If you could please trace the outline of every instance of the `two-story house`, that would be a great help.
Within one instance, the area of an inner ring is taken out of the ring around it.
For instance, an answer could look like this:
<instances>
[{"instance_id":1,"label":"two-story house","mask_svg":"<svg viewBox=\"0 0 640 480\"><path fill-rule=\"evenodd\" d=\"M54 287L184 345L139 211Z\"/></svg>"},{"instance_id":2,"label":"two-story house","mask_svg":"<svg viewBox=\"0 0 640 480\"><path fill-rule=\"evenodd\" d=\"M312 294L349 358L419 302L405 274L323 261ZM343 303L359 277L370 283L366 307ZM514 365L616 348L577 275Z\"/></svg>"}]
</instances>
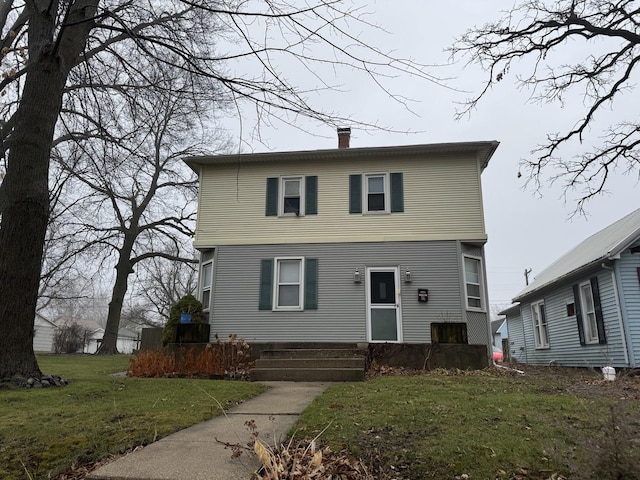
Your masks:
<instances>
[{"instance_id":1,"label":"two-story house","mask_svg":"<svg viewBox=\"0 0 640 480\"><path fill-rule=\"evenodd\" d=\"M201 253L199 294L209 318L212 335L236 334L251 343L280 342L370 343L375 342L419 343L442 342L491 345L484 254L486 237L480 176L499 144L495 141L450 143L349 149L349 129L339 129L339 149L190 157L184 161L198 174L200 185L195 246Z\"/></svg>"}]
</instances>

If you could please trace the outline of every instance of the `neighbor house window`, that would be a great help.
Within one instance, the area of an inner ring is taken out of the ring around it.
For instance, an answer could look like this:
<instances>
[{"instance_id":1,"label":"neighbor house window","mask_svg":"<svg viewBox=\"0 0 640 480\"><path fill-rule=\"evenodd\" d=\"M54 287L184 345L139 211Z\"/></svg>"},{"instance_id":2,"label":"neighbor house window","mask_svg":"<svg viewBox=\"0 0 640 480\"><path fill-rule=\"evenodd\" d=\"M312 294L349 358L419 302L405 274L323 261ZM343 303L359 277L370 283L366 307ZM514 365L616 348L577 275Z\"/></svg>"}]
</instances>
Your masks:
<instances>
[{"instance_id":1,"label":"neighbor house window","mask_svg":"<svg viewBox=\"0 0 640 480\"><path fill-rule=\"evenodd\" d=\"M275 267L276 265L275 280L275 293L274 304L276 309L302 309L303 291L303 286L302 279L304 278L303 269L303 258L276 258Z\"/></svg>"},{"instance_id":2,"label":"neighbor house window","mask_svg":"<svg viewBox=\"0 0 640 480\"><path fill-rule=\"evenodd\" d=\"M476 257L464 256L465 293L466 297L467 308L471 310L483 310L483 291L482 280L483 276L482 271L481 259Z\"/></svg>"},{"instance_id":3,"label":"neighbor house window","mask_svg":"<svg viewBox=\"0 0 640 480\"><path fill-rule=\"evenodd\" d=\"M546 316L544 304L544 301L540 301L531 305L532 313L532 317L535 341L536 348L548 348L549 346L548 334Z\"/></svg>"},{"instance_id":4,"label":"neighbor house window","mask_svg":"<svg viewBox=\"0 0 640 480\"><path fill-rule=\"evenodd\" d=\"M605 325L600 298L600 293L598 281L598 277L594 276L587 281L573 285L574 301L579 339L581 345L592 344L607 344Z\"/></svg>"},{"instance_id":5,"label":"neighbor house window","mask_svg":"<svg viewBox=\"0 0 640 480\"><path fill-rule=\"evenodd\" d=\"M388 212L387 179L387 174L367 174L365 177L365 203L366 207L365 212Z\"/></svg>"},{"instance_id":6,"label":"neighbor house window","mask_svg":"<svg viewBox=\"0 0 640 480\"><path fill-rule=\"evenodd\" d=\"M584 328L585 340L586 343L598 343L598 334L595 309L594 299L590 282L585 282L579 286L582 315L582 319Z\"/></svg>"},{"instance_id":7,"label":"neighbor house window","mask_svg":"<svg viewBox=\"0 0 640 480\"><path fill-rule=\"evenodd\" d=\"M209 261L211 262L204 263L201 268L201 299L204 312L210 309L211 292L212 280L213 266L213 262Z\"/></svg>"}]
</instances>

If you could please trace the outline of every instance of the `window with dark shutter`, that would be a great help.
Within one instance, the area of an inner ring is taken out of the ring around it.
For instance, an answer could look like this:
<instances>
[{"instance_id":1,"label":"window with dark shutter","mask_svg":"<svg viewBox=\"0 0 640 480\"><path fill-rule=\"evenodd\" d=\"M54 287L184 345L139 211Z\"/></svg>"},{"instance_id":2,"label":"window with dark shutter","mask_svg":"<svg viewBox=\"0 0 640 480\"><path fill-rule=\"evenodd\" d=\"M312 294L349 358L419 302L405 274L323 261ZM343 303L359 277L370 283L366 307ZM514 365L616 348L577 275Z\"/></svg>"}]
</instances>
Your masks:
<instances>
[{"instance_id":1,"label":"window with dark shutter","mask_svg":"<svg viewBox=\"0 0 640 480\"><path fill-rule=\"evenodd\" d=\"M404 204L403 181L403 173L390 173L390 193L391 207L390 209L392 213L404 211Z\"/></svg>"},{"instance_id":2,"label":"window with dark shutter","mask_svg":"<svg viewBox=\"0 0 640 480\"><path fill-rule=\"evenodd\" d=\"M260 278L259 305L259 310L272 310L273 286L273 259L261 259Z\"/></svg>"},{"instance_id":3,"label":"window with dark shutter","mask_svg":"<svg viewBox=\"0 0 640 480\"><path fill-rule=\"evenodd\" d=\"M272 178L267 178L266 189L266 201L265 216L278 216L278 202L279 178L274 177Z\"/></svg>"},{"instance_id":4,"label":"window with dark shutter","mask_svg":"<svg viewBox=\"0 0 640 480\"><path fill-rule=\"evenodd\" d=\"M318 176L305 176L305 215L313 215L318 214Z\"/></svg>"},{"instance_id":5,"label":"window with dark shutter","mask_svg":"<svg viewBox=\"0 0 640 480\"><path fill-rule=\"evenodd\" d=\"M358 174L349 176L349 213L362 213L362 175Z\"/></svg>"},{"instance_id":6,"label":"window with dark shutter","mask_svg":"<svg viewBox=\"0 0 640 480\"><path fill-rule=\"evenodd\" d=\"M305 258L305 273L304 296L304 310L318 310L318 259L314 258Z\"/></svg>"}]
</instances>

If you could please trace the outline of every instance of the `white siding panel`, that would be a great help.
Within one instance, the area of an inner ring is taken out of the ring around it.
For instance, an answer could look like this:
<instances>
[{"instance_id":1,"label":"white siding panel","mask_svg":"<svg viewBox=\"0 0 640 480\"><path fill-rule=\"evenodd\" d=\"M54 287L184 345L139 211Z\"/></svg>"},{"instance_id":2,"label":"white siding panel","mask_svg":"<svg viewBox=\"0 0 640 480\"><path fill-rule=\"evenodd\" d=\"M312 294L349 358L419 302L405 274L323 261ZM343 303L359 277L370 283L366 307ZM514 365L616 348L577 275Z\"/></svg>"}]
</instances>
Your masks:
<instances>
[{"instance_id":1,"label":"white siding panel","mask_svg":"<svg viewBox=\"0 0 640 480\"><path fill-rule=\"evenodd\" d=\"M421 160L411 159L354 161L346 165L333 160L314 164L283 163L211 166L204 168L200 178L198 221L195 243L197 247L252 244L415 240L486 239L483 214L480 178L476 159L452 156ZM349 175L368 172L404 172L404 212L389 214L349 214L348 202ZM283 175L318 175L318 214L298 217L265 217L266 178Z\"/></svg>"}]
</instances>

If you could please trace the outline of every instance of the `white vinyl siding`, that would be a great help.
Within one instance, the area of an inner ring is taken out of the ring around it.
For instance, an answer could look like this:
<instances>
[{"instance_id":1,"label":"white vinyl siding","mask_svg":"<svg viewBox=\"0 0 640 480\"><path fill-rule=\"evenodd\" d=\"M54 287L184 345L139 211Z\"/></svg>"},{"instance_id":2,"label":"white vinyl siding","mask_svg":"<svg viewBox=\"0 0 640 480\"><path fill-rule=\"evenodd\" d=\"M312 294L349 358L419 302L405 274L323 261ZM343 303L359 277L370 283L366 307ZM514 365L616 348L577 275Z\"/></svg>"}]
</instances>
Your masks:
<instances>
[{"instance_id":1,"label":"white vinyl siding","mask_svg":"<svg viewBox=\"0 0 640 480\"><path fill-rule=\"evenodd\" d=\"M470 239L481 241L487 239L483 214L479 167L475 156L451 155L426 159L412 159L394 158L390 167L390 160L354 160L346 164L332 159L312 164L289 162L243 165L221 165L203 168L200 178L200 193L195 246L204 248L214 245L250 245L286 243L326 243L445 240ZM366 172L385 171L390 168L403 173L404 211L402 215L349 215L349 175ZM295 218L285 224L265 215L265 178L302 175L318 177L318 214Z\"/></svg>"},{"instance_id":2,"label":"white vinyl siding","mask_svg":"<svg viewBox=\"0 0 640 480\"><path fill-rule=\"evenodd\" d=\"M540 301L531 305L534 334L535 344L536 348L549 348L549 343L548 332L546 315L544 301Z\"/></svg>"}]
</instances>

